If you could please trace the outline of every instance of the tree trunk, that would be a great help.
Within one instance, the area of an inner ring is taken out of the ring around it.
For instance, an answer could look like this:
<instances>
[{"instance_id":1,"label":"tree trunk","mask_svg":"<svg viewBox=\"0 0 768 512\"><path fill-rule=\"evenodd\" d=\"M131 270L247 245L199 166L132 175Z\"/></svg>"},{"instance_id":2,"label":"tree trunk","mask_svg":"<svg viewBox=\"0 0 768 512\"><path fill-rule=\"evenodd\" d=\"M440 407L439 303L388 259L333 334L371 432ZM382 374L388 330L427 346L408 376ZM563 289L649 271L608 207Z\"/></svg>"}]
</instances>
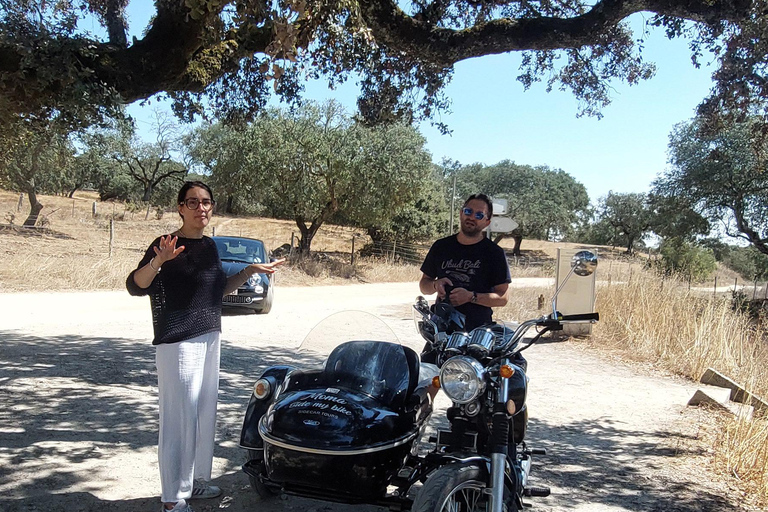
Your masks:
<instances>
[{"instance_id":1,"label":"tree trunk","mask_svg":"<svg viewBox=\"0 0 768 512\"><path fill-rule=\"evenodd\" d=\"M146 183L142 200L147 202L150 201L152 191L152 187L151 183L147 184Z\"/></svg>"},{"instance_id":2,"label":"tree trunk","mask_svg":"<svg viewBox=\"0 0 768 512\"><path fill-rule=\"evenodd\" d=\"M227 198L225 212L229 214L233 214L233 208L234 196L232 195L228 195Z\"/></svg>"},{"instance_id":3,"label":"tree trunk","mask_svg":"<svg viewBox=\"0 0 768 512\"><path fill-rule=\"evenodd\" d=\"M514 246L512 251L512 255L517 257L521 257L521 249L520 251L521 244L523 237L522 235L512 235L512 237L514 241Z\"/></svg>"},{"instance_id":4,"label":"tree trunk","mask_svg":"<svg viewBox=\"0 0 768 512\"><path fill-rule=\"evenodd\" d=\"M36 196L36 192L33 187L29 187L27 190L30 206L31 207L29 215L22 225L25 227L34 227L36 224L40 213L44 206L38 201Z\"/></svg>"},{"instance_id":5,"label":"tree trunk","mask_svg":"<svg viewBox=\"0 0 768 512\"><path fill-rule=\"evenodd\" d=\"M304 223L296 222L301 234L298 247L299 254L303 256L309 256L311 251L311 245L312 241L318 230L320 226L319 225L315 226L314 224L308 228Z\"/></svg>"}]
</instances>

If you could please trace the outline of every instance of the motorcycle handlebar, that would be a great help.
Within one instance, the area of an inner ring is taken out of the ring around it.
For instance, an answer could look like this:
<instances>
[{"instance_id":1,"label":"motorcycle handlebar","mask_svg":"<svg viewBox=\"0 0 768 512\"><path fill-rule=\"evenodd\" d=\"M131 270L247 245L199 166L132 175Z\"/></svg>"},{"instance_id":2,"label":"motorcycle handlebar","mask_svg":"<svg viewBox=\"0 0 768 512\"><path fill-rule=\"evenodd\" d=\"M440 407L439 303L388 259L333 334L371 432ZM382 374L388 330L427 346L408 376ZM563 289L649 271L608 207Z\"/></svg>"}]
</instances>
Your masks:
<instances>
[{"instance_id":1,"label":"motorcycle handlebar","mask_svg":"<svg viewBox=\"0 0 768 512\"><path fill-rule=\"evenodd\" d=\"M579 314L569 315L562 315L558 317L558 321L599 321L599 312L594 312L592 313Z\"/></svg>"}]
</instances>

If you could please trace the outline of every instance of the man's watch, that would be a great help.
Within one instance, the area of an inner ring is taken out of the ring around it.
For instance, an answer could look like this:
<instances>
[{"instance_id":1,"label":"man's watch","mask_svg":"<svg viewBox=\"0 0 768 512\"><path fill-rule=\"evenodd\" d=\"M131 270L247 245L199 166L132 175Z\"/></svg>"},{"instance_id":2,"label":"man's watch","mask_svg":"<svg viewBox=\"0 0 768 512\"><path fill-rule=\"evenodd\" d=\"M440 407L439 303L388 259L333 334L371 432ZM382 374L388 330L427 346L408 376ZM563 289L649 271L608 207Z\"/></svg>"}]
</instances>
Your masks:
<instances>
[{"instance_id":1,"label":"man's watch","mask_svg":"<svg viewBox=\"0 0 768 512\"><path fill-rule=\"evenodd\" d=\"M473 292L473 294L470 302L474 304L475 303L477 303L477 298L478 300L477 293L478 292Z\"/></svg>"}]
</instances>

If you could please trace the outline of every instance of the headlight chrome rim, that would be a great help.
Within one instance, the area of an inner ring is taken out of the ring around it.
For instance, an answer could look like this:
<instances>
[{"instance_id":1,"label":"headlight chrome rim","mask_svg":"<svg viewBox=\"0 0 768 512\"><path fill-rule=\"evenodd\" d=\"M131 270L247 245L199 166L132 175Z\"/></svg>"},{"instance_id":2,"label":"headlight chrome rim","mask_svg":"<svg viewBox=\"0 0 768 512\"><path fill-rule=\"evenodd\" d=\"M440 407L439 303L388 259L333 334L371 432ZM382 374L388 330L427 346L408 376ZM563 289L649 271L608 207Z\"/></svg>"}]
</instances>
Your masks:
<instances>
[{"instance_id":1,"label":"headlight chrome rim","mask_svg":"<svg viewBox=\"0 0 768 512\"><path fill-rule=\"evenodd\" d=\"M486 384L484 379L485 371L484 367L476 360L467 356L455 356L444 363L441 368L440 375L441 388L452 401L461 404L466 404L475 400L484 392Z\"/></svg>"}]
</instances>

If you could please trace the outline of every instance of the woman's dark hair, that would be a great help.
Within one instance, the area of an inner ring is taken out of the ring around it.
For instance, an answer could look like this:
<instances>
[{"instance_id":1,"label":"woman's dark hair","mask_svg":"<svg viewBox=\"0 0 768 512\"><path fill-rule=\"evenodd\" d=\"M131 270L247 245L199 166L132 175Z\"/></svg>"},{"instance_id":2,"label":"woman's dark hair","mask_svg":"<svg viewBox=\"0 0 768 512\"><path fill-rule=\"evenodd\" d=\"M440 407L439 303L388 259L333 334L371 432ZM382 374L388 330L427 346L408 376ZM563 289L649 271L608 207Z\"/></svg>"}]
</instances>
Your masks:
<instances>
[{"instance_id":1,"label":"woman's dark hair","mask_svg":"<svg viewBox=\"0 0 768 512\"><path fill-rule=\"evenodd\" d=\"M487 206L489 219L493 216L493 205L491 199L485 194L480 193L478 194L474 194L468 197L464 203L465 207L470 201L475 200L480 200L485 202Z\"/></svg>"},{"instance_id":2,"label":"woman's dark hair","mask_svg":"<svg viewBox=\"0 0 768 512\"><path fill-rule=\"evenodd\" d=\"M178 194L177 204L183 203L186 198L186 194L190 189L195 188L201 188L205 190L209 193L211 200L214 200L213 192L209 186L204 183L200 181L186 181L182 186Z\"/></svg>"}]
</instances>

